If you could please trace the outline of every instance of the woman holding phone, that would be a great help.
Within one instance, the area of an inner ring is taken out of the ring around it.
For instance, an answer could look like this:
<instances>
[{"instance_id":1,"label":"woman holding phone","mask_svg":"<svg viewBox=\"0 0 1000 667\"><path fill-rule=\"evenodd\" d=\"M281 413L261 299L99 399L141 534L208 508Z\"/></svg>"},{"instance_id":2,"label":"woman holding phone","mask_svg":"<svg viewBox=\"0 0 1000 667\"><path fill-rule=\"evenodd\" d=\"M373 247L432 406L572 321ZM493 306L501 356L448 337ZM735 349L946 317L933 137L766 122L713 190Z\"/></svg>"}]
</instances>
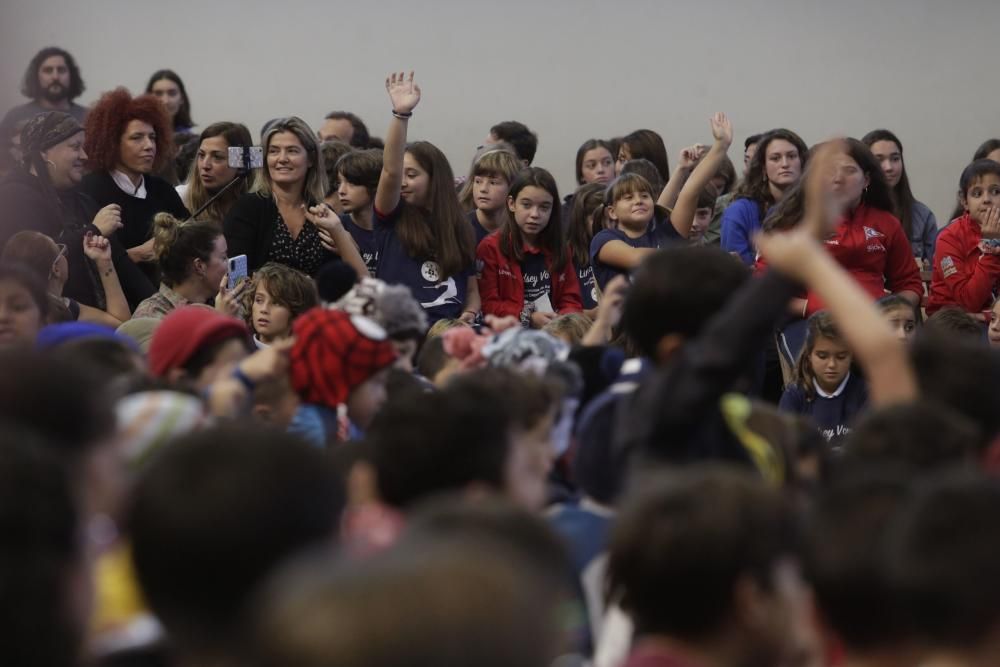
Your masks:
<instances>
[{"instance_id":1,"label":"woman holding phone","mask_svg":"<svg viewBox=\"0 0 1000 667\"><path fill-rule=\"evenodd\" d=\"M141 303L133 314L133 318L146 317L161 319L177 308L193 304L207 304L214 296L216 310L235 317L239 310L239 299L243 284L230 289L227 283L228 263L226 239L217 225L202 221L180 222L168 214L158 214L154 221L154 248L162 277L158 292Z\"/></svg>"}]
</instances>

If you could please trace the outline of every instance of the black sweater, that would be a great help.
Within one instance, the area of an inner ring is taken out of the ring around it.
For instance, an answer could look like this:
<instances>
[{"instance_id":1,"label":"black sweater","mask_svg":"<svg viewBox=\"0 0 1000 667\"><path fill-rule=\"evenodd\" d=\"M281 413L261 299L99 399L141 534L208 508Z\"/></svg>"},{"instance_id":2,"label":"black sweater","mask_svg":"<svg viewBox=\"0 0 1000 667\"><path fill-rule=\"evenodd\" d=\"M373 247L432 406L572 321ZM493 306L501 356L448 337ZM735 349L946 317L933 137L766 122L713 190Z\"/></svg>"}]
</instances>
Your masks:
<instances>
[{"instance_id":1,"label":"black sweater","mask_svg":"<svg viewBox=\"0 0 1000 667\"><path fill-rule=\"evenodd\" d=\"M19 231L30 230L46 234L58 242L66 244L69 267L69 279L64 288L64 295L83 304L102 309L106 307L103 289L95 265L83 254L82 239L88 231L100 235L100 230L91 223L99 208L91 198L77 189L56 192L34 175L18 170L10 174L0 185L0 246ZM132 309L155 292L155 286L128 257L125 247L114 236L111 240L112 259L125 295Z\"/></svg>"},{"instance_id":2,"label":"black sweater","mask_svg":"<svg viewBox=\"0 0 1000 667\"><path fill-rule=\"evenodd\" d=\"M169 213L180 221L184 221L189 217L189 213L172 185L157 177L149 175L143 176L147 194L146 198L142 199L129 195L117 186L108 171L92 172L84 177L81 187L95 202L99 208L112 204L118 204L121 208L123 227L114 234L127 250L142 244L151 238L153 219L157 213L164 212ZM145 263L139 266L154 285L159 283L155 264Z\"/></svg>"},{"instance_id":3,"label":"black sweater","mask_svg":"<svg viewBox=\"0 0 1000 667\"><path fill-rule=\"evenodd\" d=\"M235 203L226 216L223 226L227 244L227 252L230 258L242 255L247 255L248 270L251 274L266 263L270 254L279 215L278 208L272 197L254 193L248 193L241 196ZM327 261L339 259L334 253L326 252Z\"/></svg>"}]
</instances>

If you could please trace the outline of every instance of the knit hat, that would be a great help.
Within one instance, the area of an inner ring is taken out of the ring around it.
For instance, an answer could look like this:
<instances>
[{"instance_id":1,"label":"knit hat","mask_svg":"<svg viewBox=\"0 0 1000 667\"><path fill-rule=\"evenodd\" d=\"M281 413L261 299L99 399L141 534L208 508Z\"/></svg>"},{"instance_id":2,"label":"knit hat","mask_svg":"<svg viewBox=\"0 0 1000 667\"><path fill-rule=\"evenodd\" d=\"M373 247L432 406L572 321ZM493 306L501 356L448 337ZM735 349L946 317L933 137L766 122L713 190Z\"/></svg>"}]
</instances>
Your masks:
<instances>
[{"instance_id":1,"label":"knit hat","mask_svg":"<svg viewBox=\"0 0 1000 667\"><path fill-rule=\"evenodd\" d=\"M134 471L142 468L161 446L175 438L202 427L207 423L203 403L194 396L174 391L148 391L129 395L119 401L116 406L119 435L126 464Z\"/></svg>"},{"instance_id":2,"label":"knit hat","mask_svg":"<svg viewBox=\"0 0 1000 667\"><path fill-rule=\"evenodd\" d=\"M39 114L28 120L21 131L20 149L24 157L24 161L27 167L32 158L42 152L83 131L84 127L74 118L69 114L57 111L52 111Z\"/></svg>"},{"instance_id":3,"label":"knit hat","mask_svg":"<svg viewBox=\"0 0 1000 667\"><path fill-rule=\"evenodd\" d=\"M40 330L36 339L36 346L41 349L50 349L72 341L90 338L101 338L115 340L125 345L134 351L138 351L138 347L132 339L119 334L114 330L108 327L94 323L77 321L70 321L47 325Z\"/></svg>"},{"instance_id":4,"label":"knit hat","mask_svg":"<svg viewBox=\"0 0 1000 667\"><path fill-rule=\"evenodd\" d=\"M427 315L407 287L400 285L389 285L380 280L372 278L364 278L332 306L353 315L360 315L371 318L384 329L389 337L394 339L415 337L422 339L427 327Z\"/></svg>"},{"instance_id":5,"label":"knit hat","mask_svg":"<svg viewBox=\"0 0 1000 667\"><path fill-rule=\"evenodd\" d=\"M224 315L212 309L195 306L187 306L174 310L164 318L153 335L149 348L148 359L150 372L155 378L165 375L169 370L182 367L203 347L231 338L245 338L249 335L246 325L238 319Z\"/></svg>"},{"instance_id":6,"label":"knit hat","mask_svg":"<svg viewBox=\"0 0 1000 667\"><path fill-rule=\"evenodd\" d=\"M292 386L304 402L335 408L345 403L352 390L395 361L396 353L384 330L369 318L332 309L314 308L299 317L293 325L295 341L290 357L290 369Z\"/></svg>"}]
</instances>

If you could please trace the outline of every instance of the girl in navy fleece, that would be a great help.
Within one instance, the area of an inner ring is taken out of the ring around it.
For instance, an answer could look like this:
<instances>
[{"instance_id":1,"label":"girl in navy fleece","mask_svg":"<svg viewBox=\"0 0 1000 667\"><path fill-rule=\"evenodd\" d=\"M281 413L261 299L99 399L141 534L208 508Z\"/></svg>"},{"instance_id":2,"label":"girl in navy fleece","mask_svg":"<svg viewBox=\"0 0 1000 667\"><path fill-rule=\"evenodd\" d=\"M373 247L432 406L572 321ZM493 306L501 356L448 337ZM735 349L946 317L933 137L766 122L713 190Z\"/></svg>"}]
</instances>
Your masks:
<instances>
[{"instance_id":1,"label":"girl in navy fleece","mask_svg":"<svg viewBox=\"0 0 1000 667\"><path fill-rule=\"evenodd\" d=\"M811 417L827 441L836 442L849 433L851 423L867 402L867 388L864 379L856 372L852 372L853 355L841 337L828 311L821 311L809 318L806 341L798 360L793 383L787 386L779 404L779 409Z\"/></svg>"},{"instance_id":2,"label":"girl in navy fleece","mask_svg":"<svg viewBox=\"0 0 1000 667\"><path fill-rule=\"evenodd\" d=\"M374 201L374 220L378 249L376 277L388 283L406 285L426 312L431 323L441 319L459 319L471 323L479 313L480 303L474 268L474 243L473 232L461 209L454 187L454 177L448 161L438 148L427 142L406 143L408 121L422 96L411 71L409 76L394 73L386 79L386 88L392 102L392 119L386 134L383 167Z\"/></svg>"}]
</instances>

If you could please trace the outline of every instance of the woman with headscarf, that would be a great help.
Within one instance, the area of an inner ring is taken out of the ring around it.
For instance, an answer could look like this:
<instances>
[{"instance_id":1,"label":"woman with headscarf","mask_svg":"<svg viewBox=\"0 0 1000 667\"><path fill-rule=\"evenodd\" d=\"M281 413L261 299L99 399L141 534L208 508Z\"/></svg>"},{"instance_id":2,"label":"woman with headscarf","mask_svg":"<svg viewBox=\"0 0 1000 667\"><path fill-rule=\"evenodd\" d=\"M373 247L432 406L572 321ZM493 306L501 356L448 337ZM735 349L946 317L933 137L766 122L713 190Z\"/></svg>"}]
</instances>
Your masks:
<instances>
[{"instance_id":1,"label":"woman with headscarf","mask_svg":"<svg viewBox=\"0 0 1000 667\"><path fill-rule=\"evenodd\" d=\"M78 189L87 156L83 146L85 135L83 126L70 115L60 112L48 112L36 116L27 123L21 132L22 164L0 184L0 246L19 231L30 230L42 233L67 246L70 278L62 294L82 304L105 310L107 306L103 285L96 264L83 253L83 238L88 232L106 237L110 240L113 266L131 308L155 292L154 286L130 259L114 233L122 226L120 206L111 204L99 209L93 200Z\"/></svg>"}]
</instances>

